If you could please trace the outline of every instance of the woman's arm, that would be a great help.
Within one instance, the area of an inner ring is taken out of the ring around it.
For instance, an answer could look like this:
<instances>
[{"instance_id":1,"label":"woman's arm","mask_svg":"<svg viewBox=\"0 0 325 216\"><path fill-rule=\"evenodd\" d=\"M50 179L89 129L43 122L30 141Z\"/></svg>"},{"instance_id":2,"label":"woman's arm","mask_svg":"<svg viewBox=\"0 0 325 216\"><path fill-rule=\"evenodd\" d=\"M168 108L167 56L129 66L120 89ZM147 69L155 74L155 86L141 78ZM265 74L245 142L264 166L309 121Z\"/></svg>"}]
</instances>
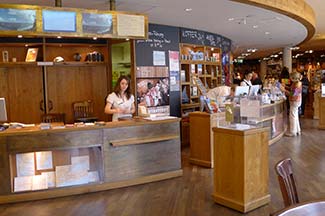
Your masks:
<instances>
[{"instance_id":1,"label":"woman's arm","mask_svg":"<svg viewBox=\"0 0 325 216\"><path fill-rule=\"evenodd\" d=\"M107 101L104 111L107 115L108 114L120 113L121 112L119 108L114 109L112 108L112 104L108 102Z\"/></svg>"}]
</instances>

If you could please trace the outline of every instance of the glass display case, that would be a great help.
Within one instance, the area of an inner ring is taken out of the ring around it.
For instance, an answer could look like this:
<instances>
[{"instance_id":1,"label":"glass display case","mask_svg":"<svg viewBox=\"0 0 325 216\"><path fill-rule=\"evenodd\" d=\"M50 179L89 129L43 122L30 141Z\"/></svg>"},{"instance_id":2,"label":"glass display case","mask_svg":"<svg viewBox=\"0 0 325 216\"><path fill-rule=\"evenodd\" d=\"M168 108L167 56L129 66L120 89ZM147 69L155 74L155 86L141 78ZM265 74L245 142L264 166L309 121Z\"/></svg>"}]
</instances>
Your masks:
<instances>
[{"instance_id":1,"label":"glass display case","mask_svg":"<svg viewBox=\"0 0 325 216\"><path fill-rule=\"evenodd\" d=\"M11 185L12 185L11 190L12 193L51 189L55 188L103 182L103 163L101 146L95 146L91 147L62 149L39 151L35 151L19 153L14 153L10 154Z\"/></svg>"}]
</instances>

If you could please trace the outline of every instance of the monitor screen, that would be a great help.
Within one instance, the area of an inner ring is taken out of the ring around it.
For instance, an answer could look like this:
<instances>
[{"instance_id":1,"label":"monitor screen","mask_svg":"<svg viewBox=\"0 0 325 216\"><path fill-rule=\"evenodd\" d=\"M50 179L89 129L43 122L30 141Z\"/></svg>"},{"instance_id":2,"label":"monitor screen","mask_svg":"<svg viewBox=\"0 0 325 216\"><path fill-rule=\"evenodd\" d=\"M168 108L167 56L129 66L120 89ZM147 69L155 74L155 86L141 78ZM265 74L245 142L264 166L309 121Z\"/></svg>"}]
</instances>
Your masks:
<instances>
[{"instance_id":1,"label":"monitor screen","mask_svg":"<svg viewBox=\"0 0 325 216\"><path fill-rule=\"evenodd\" d=\"M237 96L246 95L244 94L248 95L250 86L237 86L235 90L235 96Z\"/></svg>"},{"instance_id":2,"label":"monitor screen","mask_svg":"<svg viewBox=\"0 0 325 216\"><path fill-rule=\"evenodd\" d=\"M260 88L260 85L252 85L250 88L249 92L249 96L256 96L257 95Z\"/></svg>"},{"instance_id":3,"label":"monitor screen","mask_svg":"<svg viewBox=\"0 0 325 216\"><path fill-rule=\"evenodd\" d=\"M70 11L60 11L48 10L44 10L42 11L43 21L43 31L46 32L76 32L76 12Z\"/></svg>"},{"instance_id":4,"label":"monitor screen","mask_svg":"<svg viewBox=\"0 0 325 216\"><path fill-rule=\"evenodd\" d=\"M29 10L0 8L0 30L3 31L11 30L14 31L35 31L36 29L36 10Z\"/></svg>"},{"instance_id":5,"label":"monitor screen","mask_svg":"<svg viewBox=\"0 0 325 216\"><path fill-rule=\"evenodd\" d=\"M0 98L0 122L6 122L7 120L7 116L6 107L5 98Z\"/></svg>"},{"instance_id":6,"label":"monitor screen","mask_svg":"<svg viewBox=\"0 0 325 216\"><path fill-rule=\"evenodd\" d=\"M87 13L83 13L82 16L82 25L83 33L96 34L112 34L113 32L113 28L112 23L113 25L113 19L112 14L101 14Z\"/></svg>"}]
</instances>

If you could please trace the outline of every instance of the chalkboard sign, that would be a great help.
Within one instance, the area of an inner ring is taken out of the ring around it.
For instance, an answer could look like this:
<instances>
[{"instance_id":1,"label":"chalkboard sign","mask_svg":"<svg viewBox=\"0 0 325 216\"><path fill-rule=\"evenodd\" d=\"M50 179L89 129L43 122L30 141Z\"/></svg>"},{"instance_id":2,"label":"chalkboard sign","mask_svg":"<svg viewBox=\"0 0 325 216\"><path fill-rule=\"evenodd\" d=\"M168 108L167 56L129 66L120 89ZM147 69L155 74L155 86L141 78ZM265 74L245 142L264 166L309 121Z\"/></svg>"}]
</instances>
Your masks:
<instances>
[{"instance_id":1,"label":"chalkboard sign","mask_svg":"<svg viewBox=\"0 0 325 216\"><path fill-rule=\"evenodd\" d=\"M222 38L224 37L221 36L216 34L208 33L210 32L205 32L205 40L204 44L207 46L217 47L221 47Z\"/></svg>"},{"instance_id":2,"label":"chalkboard sign","mask_svg":"<svg viewBox=\"0 0 325 216\"><path fill-rule=\"evenodd\" d=\"M180 28L180 34L181 42L184 43L194 44L201 45L205 45L205 33L206 32L197 30L182 28Z\"/></svg>"},{"instance_id":3,"label":"chalkboard sign","mask_svg":"<svg viewBox=\"0 0 325 216\"><path fill-rule=\"evenodd\" d=\"M136 59L136 63L137 67L142 66L154 66L153 61L153 55L154 51L165 52L166 66L169 66L169 51L179 51L179 28L177 27L153 24L149 24L148 39L146 40L135 40ZM170 114L174 116L180 116L180 95L179 91L170 91L169 97L169 101L173 101L170 105Z\"/></svg>"},{"instance_id":4,"label":"chalkboard sign","mask_svg":"<svg viewBox=\"0 0 325 216\"><path fill-rule=\"evenodd\" d=\"M169 66L168 57L168 51L179 51L179 28L175 27L167 26L163 25L149 24L148 39L144 40L135 40L136 52L136 57L137 55L136 64L138 66L153 66L153 51L165 51L166 60L166 65Z\"/></svg>"},{"instance_id":5,"label":"chalkboard sign","mask_svg":"<svg viewBox=\"0 0 325 216\"><path fill-rule=\"evenodd\" d=\"M224 37L223 36L221 44L221 48L223 52L229 52L231 49L231 40L228 39Z\"/></svg>"}]
</instances>

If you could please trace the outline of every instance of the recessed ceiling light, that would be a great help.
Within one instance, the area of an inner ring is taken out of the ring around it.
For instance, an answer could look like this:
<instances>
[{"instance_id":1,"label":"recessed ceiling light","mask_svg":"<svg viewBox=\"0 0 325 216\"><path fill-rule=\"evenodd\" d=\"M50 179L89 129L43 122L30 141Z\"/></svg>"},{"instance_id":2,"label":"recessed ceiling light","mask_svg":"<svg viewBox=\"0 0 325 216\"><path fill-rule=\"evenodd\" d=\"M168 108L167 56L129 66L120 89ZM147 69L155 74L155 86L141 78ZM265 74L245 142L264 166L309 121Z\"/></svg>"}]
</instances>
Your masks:
<instances>
[{"instance_id":1,"label":"recessed ceiling light","mask_svg":"<svg viewBox=\"0 0 325 216\"><path fill-rule=\"evenodd\" d=\"M20 38L23 38L23 35L19 35L16 37Z\"/></svg>"},{"instance_id":2,"label":"recessed ceiling light","mask_svg":"<svg viewBox=\"0 0 325 216\"><path fill-rule=\"evenodd\" d=\"M129 41L129 38L124 39L127 41Z\"/></svg>"},{"instance_id":3,"label":"recessed ceiling light","mask_svg":"<svg viewBox=\"0 0 325 216\"><path fill-rule=\"evenodd\" d=\"M228 18L228 21L233 21L235 19L233 18Z\"/></svg>"},{"instance_id":4,"label":"recessed ceiling light","mask_svg":"<svg viewBox=\"0 0 325 216\"><path fill-rule=\"evenodd\" d=\"M192 8L188 8L184 9L186 12L188 12L192 11Z\"/></svg>"},{"instance_id":5,"label":"recessed ceiling light","mask_svg":"<svg viewBox=\"0 0 325 216\"><path fill-rule=\"evenodd\" d=\"M93 40L97 40L97 37L93 37Z\"/></svg>"},{"instance_id":6,"label":"recessed ceiling light","mask_svg":"<svg viewBox=\"0 0 325 216\"><path fill-rule=\"evenodd\" d=\"M254 25L253 28L258 28L258 25Z\"/></svg>"},{"instance_id":7,"label":"recessed ceiling light","mask_svg":"<svg viewBox=\"0 0 325 216\"><path fill-rule=\"evenodd\" d=\"M266 35L269 35L271 33L269 32L265 32Z\"/></svg>"},{"instance_id":8,"label":"recessed ceiling light","mask_svg":"<svg viewBox=\"0 0 325 216\"><path fill-rule=\"evenodd\" d=\"M57 36L58 40L59 39L63 38L61 36Z\"/></svg>"},{"instance_id":9,"label":"recessed ceiling light","mask_svg":"<svg viewBox=\"0 0 325 216\"><path fill-rule=\"evenodd\" d=\"M28 47L30 45L26 44L25 43L25 47Z\"/></svg>"}]
</instances>

